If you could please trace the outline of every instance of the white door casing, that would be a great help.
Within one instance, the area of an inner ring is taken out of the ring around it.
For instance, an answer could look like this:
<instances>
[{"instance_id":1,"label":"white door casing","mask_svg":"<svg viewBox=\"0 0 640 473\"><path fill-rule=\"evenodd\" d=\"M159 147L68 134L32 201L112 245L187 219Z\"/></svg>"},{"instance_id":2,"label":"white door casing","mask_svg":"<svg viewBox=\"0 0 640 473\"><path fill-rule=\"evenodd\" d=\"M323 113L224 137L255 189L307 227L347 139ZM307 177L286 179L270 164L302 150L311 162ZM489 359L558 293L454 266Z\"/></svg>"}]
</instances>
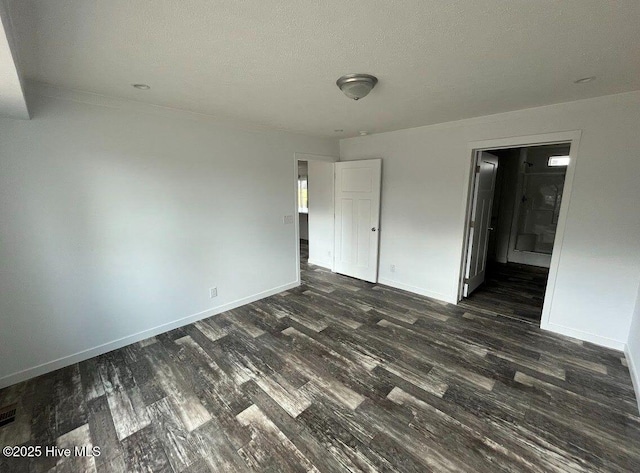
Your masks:
<instances>
[{"instance_id":1,"label":"white door casing","mask_svg":"<svg viewBox=\"0 0 640 473\"><path fill-rule=\"evenodd\" d=\"M463 297L469 296L478 286L484 282L486 266L488 243L496 177L498 165L498 157L486 152L479 152L476 167L476 176L473 196L467 260Z\"/></svg>"},{"instance_id":2,"label":"white door casing","mask_svg":"<svg viewBox=\"0 0 640 473\"><path fill-rule=\"evenodd\" d=\"M335 254L334 271L349 276L371 282L377 282L378 272L379 227L380 217L382 159L371 159L357 161L339 162L335 163Z\"/></svg>"},{"instance_id":3,"label":"white door casing","mask_svg":"<svg viewBox=\"0 0 640 473\"><path fill-rule=\"evenodd\" d=\"M556 293L556 280L558 276L561 256L563 252L565 229L572 193L574 175L577 167L582 130L571 130L560 132L489 139L467 142L468 156L475 166L478 151L485 150L516 148L544 145L570 143L570 162L566 172L562 201L554 242L543 306L540 328L590 341L619 349L616 345L610 345L610 339L593 335L585 338L585 333L569 328L554 321L554 301ZM465 196L463 214L465 231L460 250L461 260L458 274L455 279L455 286L457 290L457 301L461 300L463 296L468 254L468 219L472 206L474 175L465 182L463 191Z\"/></svg>"}]
</instances>

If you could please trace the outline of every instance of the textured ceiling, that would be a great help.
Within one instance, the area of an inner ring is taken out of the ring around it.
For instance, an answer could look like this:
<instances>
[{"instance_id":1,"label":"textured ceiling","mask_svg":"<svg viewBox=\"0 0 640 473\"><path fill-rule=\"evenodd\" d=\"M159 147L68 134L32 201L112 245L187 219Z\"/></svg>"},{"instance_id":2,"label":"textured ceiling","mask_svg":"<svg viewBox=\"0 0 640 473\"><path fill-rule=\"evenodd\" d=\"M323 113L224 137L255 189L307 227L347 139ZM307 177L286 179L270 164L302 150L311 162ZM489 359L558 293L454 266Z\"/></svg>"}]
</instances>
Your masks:
<instances>
[{"instance_id":1,"label":"textured ceiling","mask_svg":"<svg viewBox=\"0 0 640 473\"><path fill-rule=\"evenodd\" d=\"M640 89L640 0L499 0L305 1L255 0L9 0L25 78L58 86L193 111L255 124L327 136L352 136L363 130L373 133ZM336 78L351 71L375 74L381 81L369 96L357 103L346 98L335 86ZM577 86L574 79L596 75L597 81ZM153 89L144 92L131 88L132 83L148 83Z\"/></svg>"}]
</instances>

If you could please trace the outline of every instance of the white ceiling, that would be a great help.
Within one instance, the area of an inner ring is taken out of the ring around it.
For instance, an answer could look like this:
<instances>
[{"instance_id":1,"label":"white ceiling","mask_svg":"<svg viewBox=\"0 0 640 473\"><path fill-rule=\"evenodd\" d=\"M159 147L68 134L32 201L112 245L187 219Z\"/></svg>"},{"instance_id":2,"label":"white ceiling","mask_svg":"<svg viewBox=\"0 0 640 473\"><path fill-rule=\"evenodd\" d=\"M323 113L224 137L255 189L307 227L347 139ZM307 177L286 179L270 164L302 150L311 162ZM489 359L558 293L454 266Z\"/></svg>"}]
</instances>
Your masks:
<instances>
[{"instance_id":1,"label":"white ceiling","mask_svg":"<svg viewBox=\"0 0 640 473\"><path fill-rule=\"evenodd\" d=\"M10 0L22 67L27 78L63 87L205 113L224 118L325 136L354 136L361 130L379 132L640 89L640 1L636 0L447 0L336 0L312 1L250 0ZM347 99L334 84L338 77L351 71L375 74L381 80L369 96L357 102ZM596 75L597 81L577 86L574 79ZM148 83L153 89L145 92L131 88L132 83Z\"/></svg>"}]
</instances>

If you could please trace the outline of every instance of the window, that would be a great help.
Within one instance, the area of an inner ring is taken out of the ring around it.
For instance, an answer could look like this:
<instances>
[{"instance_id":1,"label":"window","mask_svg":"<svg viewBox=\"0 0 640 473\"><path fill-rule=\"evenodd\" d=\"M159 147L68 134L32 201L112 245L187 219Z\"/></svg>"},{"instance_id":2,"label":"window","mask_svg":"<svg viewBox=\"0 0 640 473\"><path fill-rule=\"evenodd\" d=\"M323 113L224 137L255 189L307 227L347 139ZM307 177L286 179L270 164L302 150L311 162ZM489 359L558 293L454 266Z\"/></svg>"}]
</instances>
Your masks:
<instances>
[{"instance_id":1,"label":"window","mask_svg":"<svg viewBox=\"0 0 640 473\"><path fill-rule=\"evenodd\" d=\"M570 162L570 156L566 155L562 155L564 156L552 156L548 158L548 165L549 167L553 167L568 166Z\"/></svg>"},{"instance_id":2,"label":"window","mask_svg":"<svg viewBox=\"0 0 640 473\"><path fill-rule=\"evenodd\" d=\"M298 176L298 213L308 213L308 176Z\"/></svg>"}]
</instances>

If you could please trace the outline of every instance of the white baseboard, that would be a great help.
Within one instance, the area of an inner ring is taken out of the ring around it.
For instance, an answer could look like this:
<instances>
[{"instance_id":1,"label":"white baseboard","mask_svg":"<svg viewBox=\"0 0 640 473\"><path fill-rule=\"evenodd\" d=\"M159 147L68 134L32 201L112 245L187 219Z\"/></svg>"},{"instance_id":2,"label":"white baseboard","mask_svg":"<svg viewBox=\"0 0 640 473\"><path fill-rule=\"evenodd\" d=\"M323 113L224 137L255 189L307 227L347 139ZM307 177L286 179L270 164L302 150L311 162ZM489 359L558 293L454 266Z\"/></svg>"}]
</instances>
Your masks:
<instances>
[{"instance_id":1,"label":"white baseboard","mask_svg":"<svg viewBox=\"0 0 640 473\"><path fill-rule=\"evenodd\" d=\"M624 349L625 355L629 369L631 378L635 393L639 414L640 412L640 371L638 371L640 368L640 360L634 360L630 350L628 344L626 344Z\"/></svg>"},{"instance_id":2,"label":"white baseboard","mask_svg":"<svg viewBox=\"0 0 640 473\"><path fill-rule=\"evenodd\" d=\"M299 286L300 282L296 281L244 298L182 318L112 341L32 367L16 372L0 378L0 389L70 365L111 351L189 324L220 313L245 305L276 294Z\"/></svg>"},{"instance_id":3,"label":"white baseboard","mask_svg":"<svg viewBox=\"0 0 640 473\"><path fill-rule=\"evenodd\" d=\"M421 288L384 278L379 278L378 282L385 285L417 294L434 299L446 302L453 304L457 304L456 303L455 297L448 296Z\"/></svg>"},{"instance_id":4,"label":"white baseboard","mask_svg":"<svg viewBox=\"0 0 640 473\"><path fill-rule=\"evenodd\" d=\"M621 351L625 350L626 343L617 340L586 332L550 322L545 323L544 320L541 324L542 329L578 339L580 340L589 342L601 346Z\"/></svg>"},{"instance_id":5,"label":"white baseboard","mask_svg":"<svg viewBox=\"0 0 640 473\"><path fill-rule=\"evenodd\" d=\"M333 270L332 265L333 264L322 261L319 261L311 259L308 259L308 264L312 264L313 265L318 266L331 270Z\"/></svg>"}]
</instances>

